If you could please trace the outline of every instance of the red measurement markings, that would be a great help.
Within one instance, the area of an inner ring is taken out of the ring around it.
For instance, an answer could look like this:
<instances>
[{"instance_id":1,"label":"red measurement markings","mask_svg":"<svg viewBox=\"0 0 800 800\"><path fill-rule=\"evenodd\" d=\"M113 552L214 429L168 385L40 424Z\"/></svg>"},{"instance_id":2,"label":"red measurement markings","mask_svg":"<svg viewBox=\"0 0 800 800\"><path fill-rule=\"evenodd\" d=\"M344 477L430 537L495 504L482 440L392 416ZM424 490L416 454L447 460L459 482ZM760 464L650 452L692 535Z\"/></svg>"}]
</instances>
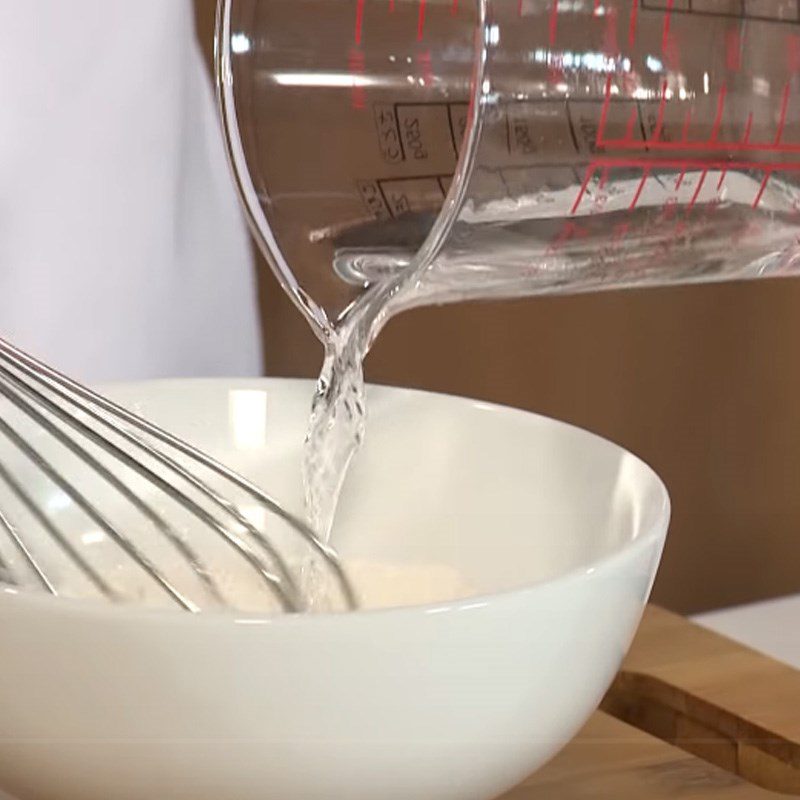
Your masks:
<instances>
[{"instance_id":1,"label":"red measurement markings","mask_svg":"<svg viewBox=\"0 0 800 800\"><path fill-rule=\"evenodd\" d=\"M590 215L602 214L606 205L611 198L611 195L605 191L609 178L610 168L604 167L601 172L597 187L597 192L592 194L592 201L589 210Z\"/></svg>"},{"instance_id":2,"label":"red measurement markings","mask_svg":"<svg viewBox=\"0 0 800 800\"><path fill-rule=\"evenodd\" d=\"M718 96L717 109L709 141L712 143L717 143L719 131L721 125L724 109L725 101L727 93L727 87L722 84Z\"/></svg>"},{"instance_id":3,"label":"red measurement markings","mask_svg":"<svg viewBox=\"0 0 800 800\"><path fill-rule=\"evenodd\" d=\"M667 0L667 5L664 11L664 17L662 33L662 52L665 64L669 70L676 71L680 69L680 53L678 44L676 38L671 31L671 26L674 0Z\"/></svg>"},{"instance_id":4,"label":"red measurement markings","mask_svg":"<svg viewBox=\"0 0 800 800\"><path fill-rule=\"evenodd\" d=\"M696 204L705 182L707 176L708 170L703 170L701 174L694 192L692 197L688 205L688 209L692 209Z\"/></svg>"},{"instance_id":5,"label":"red measurement markings","mask_svg":"<svg viewBox=\"0 0 800 800\"><path fill-rule=\"evenodd\" d=\"M601 112L595 144L596 148L601 147L604 143L604 134L611 102L612 77L609 73L606 80L604 101Z\"/></svg>"},{"instance_id":6,"label":"red measurement markings","mask_svg":"<svg viewBox=\"0 0 800 800\"><path fill-rule=\"evenodd\" d=\"M631 8L629 22L629 27L628 38L629 44L632 48L635 43L636 39L639 5L639 0L631 0Z\"/></svg>"},{"instance_id":7,"label":"red measurement markings","mask_svg":"<svg viewBox=\"0 0 800 800\"><path fill-rule=\"evenodd\" d=\"M366 0L357 0L355 25L354 36L356 44L361 44L362 41L363 31L364 13Z\"/></svg>"},{"instance_id":8,"label":"red measurement markings","mask_svg":"<svg viewBox=\"0 0 800 800\"><path fill-rule=\"evenodd\" d=\"M589 184L596 170L596 166L590 164L587 168L584 178L577 197L573 205L570 214L574 215L580 206Z\"/></svg>"},{"instance_id":9,"label":"red measurement markings","mask_svg":"<svg viewBox=\"0 0 800 800\"><path fill-rule=\"evenodd\" d=\"M365 74L365 65L364 54L359 50L351 49L348 58L348 63L350 74L354 77L351 96L351 105L354 110L363 110L366 106L365 88L362 81L358 80Z\"/></svg>"},{"instance_id":10,"label":"red measurement markings","mask_svg":"<svg viewBox=\"0 0 800 800\"><path fill-rule=\"evenodd\" d=\"M722 173L717 185L717 191L721 188L727 172L731 170L743 171L752 170L764 172L764 178L752 205L755 209L761 202L771 176L778 171L800 172L800 162L769 163L761 161L730 161L726 160L710 161L691 159L683 159L679 160L665 159L655 162L643 159L630 159L615 157L598 157L587 166L584 179L569 215L574 216L579 209L587 192L589 184L599 168L604 174L613 169L641 169L642 176L628 210L633 210L638 204L646 182L654 168L681 170L675 189L679 188L683 181L684 174L690 170L701 172L700 177L688 207L691 208L696 204L705 181L709 172L718 170ZM713 204L718 206L721 198L716 198Z\"/></svg>"},{"instance_id":11,"label":"red measurement markings","mask_svg":"<svg viewBox=\"0 0 800 800\"><path fill-rule=\"evenodd\" d=\"M555 45L557 36L558 18L558 0L552 0L549 18L549 42L551 47Z\"/></svg>"},{"instance_id":12,"label":"red measurement markings","mask_svg":"<svg viewBox=\"0 0 800 800\"><path fill-rule=\"evenodd\" d=\"M663 129L664 116L667 98L667 82L663 81L661 89L661 93L656 126L653 135L652 140L657 143L660 140Z\"/></svg>"},{"instance_id":13,"label":"red measurement markings","mask_svg":"<svg viewBox=\"0 0 800 800\"><path fill-rule=\"evenodd\" d=\"M427 0L419 0L419 7L417 31L417 40L422 41L424 37L424 33L426 21L426 12Z\"/></svg>"},{"instance_id":14,"label":"red measurement markings","mask_svg":"<svg viewBox=\"0 0 800 800\"><path fill-rule=\"evenodd\" d=\"M786 124L789 100L790 98L791 86L789 82L787 82L784 88L782 97L780 113L778 125L774 142L775 146L779 146L782 140Z\"/></svg>"},{"instance_id":15,"label":"red measurement markings","mask_svg":"<svg viewBox=\"0 0 800 800\"><path fill-rule=\"evenodd\" d=\"M672 12L674 4L674 0L667 0L664 18L662 34L662 52L666 53L668 49L670 34Z\"/></svg>"},{"instance_id":16,"label":"red measurement markings","mask_svg":"<svg viewBox=\"0 0 800 800\"><path fill-rule=\"evenodd\" d=\"M634 210L637 206L645 185L650 175L650 165L644 167L642 177L629 207L629 210Z\"/></svg>"},{"instance_id":17,"label":"red measurement markings","mask_svg":"<svg viewBox=\"0 0 800 800\"><path fill-rule=\"evenodd\" d=\"M674 4L674 0L667 0L664 18L662 34L662 53L666 54L669 50L670 32L672 13Z\"/></svg>"},{"instance_id":18,"label":"red measurement markings","mask_svg":"<svg viewBox=\"0 0 800 800\"><path fill-rule=\"evenodd\" d=\"M606 23L604 35L603 49L606 55L613 57L619 54L618 33L618 17L616 8L609 8L606 14Z\"/></svg>"},{"instance_id":19,"label":"red measurement markings","mask_svg":"<svg viewBox=\"0 0 800 800\"><path fill-rule=\"evenodd\" d=\"M420 69L422 80L425 86L429 86L433 85L434 79L432 64L432 58L430 50L426 50L415 57Z\"/></svg>"},{"instance_id":20,"label":"red measurement markings","mask_svg":"<svg viewBox=\"0 0 800 800\"><path fill-rule=\"evenodd\" d=\"M772 170L767 170L765 174L761 184L758 192L753 202L752 207L754 209L758 208L761 202L772 174Z\"/></svg>"},{"instance_id":21,"label":"red measurement markings","mask_svg":"<svg viewBox=\"0 0 800 800\"><path fill-rule=\"evenodd\" d=\"M726 33L726 63L729 70L734 71L738 71L741 67L741 46L742 42L740 28L730 28Z\"/></svg>"},{"instance_id":22,"label":"red measurement markings","mask_svg":"<svg viewBox=\"0 0 800 800\"><path fill-rule=\"evenodd\" d=\"M752 130L753 121L754 117L753 112L749 112L742 141L743 144L749 144Z\"/></svg>"},{"instance_id":23,"label":"red measurement markings","mask_svg":"<svg viewBox=\"0 0 800 800\"><path fill-rule=\"evenodd\" d=\"M711 170L718 170L724 173L734 170L742 171L751 170L760 170L765 174L752 205L756 209L761 203L770 180L775 172L800 172L800 161L786 161L768 165L757 161L702 161L698 159L684 159L678 160L666 159L655 162L642 159L630 159L601 156L592 161L586 169L586 175L570 212L571 216L577 213L592 177L599 169L631 168L642 170L642 177L630 207L631 211L637 205L646 181L653 169L659 167L665 169L696 170L702 173L689 208L696 203L706 177ZM721 187L725 176L722 175L716 189Z\"/></svg>"}]
</instances>

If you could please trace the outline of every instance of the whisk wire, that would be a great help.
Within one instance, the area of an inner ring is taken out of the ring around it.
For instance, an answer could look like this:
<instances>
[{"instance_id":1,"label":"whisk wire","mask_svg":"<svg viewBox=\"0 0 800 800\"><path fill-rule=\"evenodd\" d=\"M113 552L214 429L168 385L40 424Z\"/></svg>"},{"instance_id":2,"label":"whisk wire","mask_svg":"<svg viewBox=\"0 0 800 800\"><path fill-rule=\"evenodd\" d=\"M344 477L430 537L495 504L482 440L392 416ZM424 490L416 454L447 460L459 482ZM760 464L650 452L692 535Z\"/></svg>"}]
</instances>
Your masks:
<instances>
[{"instance_id":1,"label":"whisk wire","mask_svg":"<svg viewBox=\"0 0 800 800\"><path fill-rule=\"evenodd\" d=\"M174 600L186 610L195 611L200 610L192 601L185 597L145 554L126 536L121 533L88 499L75 485L68 480L35 448L28 443L16 430L0 419L0 432L55 485L62 491L107 535L114 540L127 555L134 561ZM13 401L13 393L9 391L7 386L0 383L0 394Z\"/></svg>"},{"instance_id":2,"label":"whisk wire","mask_svg":"<svg viewBox=\"0 0 800 800\"><path fill-rule=\"evenodd\" d=\"M213 577L193 547L167 520L74 437L81 436L157 488L213 531L255 570L286 611L297 611L305 608L303 597L286 562L267 535L259 531L238 506L161 448L168 448L239 489L285 523L323 558L335 577L347 608L356 607L356 595L335 552L318 538L310 527L254 484L191 445L67 377L0 338L0 394L33 423L43 429L145 516L184 558L215 600L223 600ZM4 419L0 418L0 433L70 499L180 606L189 611L201 610L160 569L33 445ZM5 466L0 463L0 478L59 546L104 595L116 599L116 593L51 520ZM271 567L252 548L202 505L107 435L111 434L160 465L171 475L176 476L243 529L268 557ZM44 588L54 594L58 592L17 527L0 511L0 530L5 532ZM11 568L0 559L0 581ZM106 435L87 423L91 420L104 428Z\"/></svg>"},{"instance_id":3,"label":"whisk wire","mask_svg":"<svg viewBox=\"0 0 800 800\"><path fill-rule=\"evenodd\" d=\"M0 376L7 377L17 388L42 405L62 421L153 484L197 518L211 528L240 553L260 576L277 594L285 610L298 611L297 597L289 593L297 591L289 576L289 590L285 589L279 577L238 537L223 526L205 509L140 461L12 373L0 365ZM189 562L192 568L216 600L221 601L221 595L208 570L191 546L149 505L136 495L120 478L31 406L19 403L18 407L92 468L149 519ZM89 408L81 408L82 412L113 430L132 444L142 449L196 486L201 486L202 482L187 472L166 456L120 427L116 427ZM58 392L60 398L74 405L74 402L66 393ZM136 558L141 567L149 571L146 565Z\"/></svg>"},{"instance_id":4,"label":"whisk wire","mask_svg":"<svg viewBox=\"0 0 800 800\"><path fill-rule=\"evenodd\" d=\"M77 419L71 416L39 392L4 367L0 365L0 380L6 380L19 394L12 396L0 387L0 392L35 423L45 430L99 475L155 525L158 529L190 563L192 567L205 583L214 596L218 597L218 593L206 567L191 547L157 511L144 501L118 477L87 451L75 440L23 399L22 395L40 403L63 422L100 446L109 448L111 452L123 461L127 461L127 454L117 449L113 443L104 439ZM38 510L37 516L42 523L47 517ZM27 504L30 508L35 505L29 496ZM147 567L136 559L140 566Z\"/></svg>"},{"instance_id":5,"label":"whisk wire","mask_svg":"<svg viewBox=\"0 0 800 800\"><path fill-rule=\"evenodd\" d=\"M114 600L115 594L108 584L73 545L67 536L56 526L14 476L12 472L0 463L0 479L56 543L74 562L80 570L101 593ZM28 565L48 592L55 596L58 592L41 567L23 537L7 517L3 517L3 526ZM4 424L0 420L0 427Z\"/></svg>"},{"instance_id":6,"label":"whisk wire","mask_svg":"<svg viewBox=\"0 0 800 800\"><path fill-rule=\"evenodd\" d=\"M282 602L288 610L300 608L299 590L284 559L269 541L234 504L222 496L205 482L168 455L124 427L116 425L89 405L82 404L56 383L37 373L25 364L15 363L16 367L65 402L123 439L133 447L145 453L164 467L184 480L243 528L273 561L287 588ZM172 494L173 487L150 470L143 472L146 468L139 462L134 462L124 450L114 447L114 453L131 467L158 484L165 493ZM196 516L203 511L184 494L172 497L186 507ZM216 531L231 545L243 553L244 543L215 526ZM88 425L79 425L87 437L95 439L96 433ZM268 572L264 563L253 563L259 573ZM50 403L55 414L62 411L56 404ZM48 402L46 396L36 392L42 402ZM108 439L104 437L104 442L112 446ZM0 353L0 359L5 358L4 354ZM209 521L204 517L202 521Z\"/></svg>"},{"instance_id":7,"label":"whisk wire","mask_svg":"<svg viewBox=\"0 0 800 800\"><path fill-rule=\"evenodd\" d=\"M0 358L4 358L66 400L76 404L80 410L98 419L92 406L110 415L104 422L122 436L133 435L120 425L119 421L167 446L230 483L278 518L282 520L322 557L332 572L340 588L345 603L348 608L358 607L356 594L333 548L322 542L306 522L286 509L261 488L194 446L66 376L0 338ZM290 576L288 568L266 538L246 521L248 530L267 552L274 557L282 572ZM199 488L199 479L161 452L172 468ZM233 505L206 487L209 498L214 497L231 513L235 513L240 524L244 517L239 511L232 512ZM160 460L156 450L134 436L134 440L156 458Z\"/></svg>"},{"instance_id":8,"label":"whisk wire","mask_svg":"<svg viewBox=\"0 0 800 800\"><path fill-rule=\"evenodd\" d=\"M30 567L45 590L56 596L56 590L20 535L15 526L0 509L0 526L7 534ZM10 567L0 554L0 575L4 583L16 585L16 580ZM5 478L6 473L5 468L0 465L0 470Z\"/></svg>"}]
</instances>

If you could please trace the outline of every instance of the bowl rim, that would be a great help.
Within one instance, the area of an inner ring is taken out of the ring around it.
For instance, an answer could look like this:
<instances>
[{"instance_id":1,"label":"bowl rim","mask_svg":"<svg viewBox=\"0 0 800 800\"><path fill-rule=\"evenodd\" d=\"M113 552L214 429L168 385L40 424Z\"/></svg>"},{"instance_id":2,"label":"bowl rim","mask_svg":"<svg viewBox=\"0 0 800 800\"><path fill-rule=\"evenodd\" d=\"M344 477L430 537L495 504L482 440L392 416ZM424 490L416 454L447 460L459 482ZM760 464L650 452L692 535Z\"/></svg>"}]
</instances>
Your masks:
<instances>
[{"instance_id":1,"label":"bowl rim","mask_svg":"<svg viewBox=\"0 0 800 800\"><path fill-rule=\"evenodd\" d=\"M387 607L358 609L347 612L294 613L241 611L228 608L209 608L195 614L176 608L153 608L130 602L116 604L103 599L54 596L40 591L0 584L0 602L9 602L40 610L54 610L66 614L105 618L113 617L121 621L166 622L186 621L190 624L222 624L260 626L285 625L340 624L348 620L363 620L377 615L442 614L479 610L495 603L566 586L591 576L613 571L621 563L653 548L658 550L657 568L671 519L671 501L666 485L648 462L612 440L579 426L541 414L516 407L453 394L369 382L367 389L457 401L480 410L497 411L527 418L533 417L544 423L588 437L632 458L652 483L658 494L658 506L653 520L634 537L620 547L586 564L579 565L553 576L500 591L476 593L463 598L427 603L410 603ZM182 386L204 385L222 388L227 392L234 391L239 387L268 389L270 385L292 385L309 389L309 400L315 383L314 379L273 377L215 378L161 378L144 380L108 382L96 387L102 392L109 392L113 401L115 393L145 387L178 384Z\"/></svg>"}]
</instances>

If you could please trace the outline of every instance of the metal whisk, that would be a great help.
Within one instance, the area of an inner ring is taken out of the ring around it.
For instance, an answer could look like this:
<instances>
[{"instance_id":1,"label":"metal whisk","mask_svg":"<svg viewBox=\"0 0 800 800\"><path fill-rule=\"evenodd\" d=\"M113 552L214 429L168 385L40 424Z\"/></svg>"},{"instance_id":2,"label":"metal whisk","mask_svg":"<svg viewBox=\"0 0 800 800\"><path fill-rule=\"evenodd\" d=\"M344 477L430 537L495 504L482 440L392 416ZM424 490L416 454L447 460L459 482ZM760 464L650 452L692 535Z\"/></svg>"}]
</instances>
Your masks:
<instances>
[{"instance_id":1,"label":"metal whisk","mask_svg":"<svg viewBox=\"0 0 800 800\"><path fill-rule=\"evenodd\" d=\"M299 577L312 565L317 581L322 573L330 577L341 608L355 608L355 594L336 553L316 536L309 526L248 480L195 447L67 377L0 338L0 584L18 588L34 582L50 594L98 594L112 600L168 600L191 613L215 606L258 608L266 600L288 612L304 611L310 603ZM240 603L235 593L247 586L248 601Z\"/></svg>"}]
</instances>

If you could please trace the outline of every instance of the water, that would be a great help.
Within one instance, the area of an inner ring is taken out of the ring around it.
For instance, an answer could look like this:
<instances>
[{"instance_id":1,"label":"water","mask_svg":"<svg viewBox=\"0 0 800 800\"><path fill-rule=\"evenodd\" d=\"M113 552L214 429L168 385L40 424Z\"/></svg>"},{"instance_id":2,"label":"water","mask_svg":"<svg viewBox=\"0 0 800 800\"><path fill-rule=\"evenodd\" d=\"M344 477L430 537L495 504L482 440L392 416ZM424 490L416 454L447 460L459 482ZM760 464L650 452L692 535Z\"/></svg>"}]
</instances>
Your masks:
<instances>
[{"instance_id":1,"label":"water","mask_svg":"<svg viewBox=\"0 0 800 800\"><path fill-rule=\"evenodd\" d=\"M365 390L363 374L363 361L365 354L357 345L357 337L345 334L332 339L326 349L324 362L313 399L311 415L306 441L303 467L306 508L309 524L325 541L329 540L339 496L351 460L360 447L364 436L366 420Z\"/></svg>"},{"instance_id":2,"label":"water","mask_svg":"<svg viewBox=\"0 0 800 800\"><path fill-rule=\"evenodd\" d=\"M309 523L324 541L329 542L340 494L351 462L361 446L365 433L367 412L363 371L363 362L375 337L392 314L396 303L402 303L412 289L412 281L417 271L409 270L400 277L375 286L365 292L350 309L341 327L334 329L327 340L323 365L316 387L305 445L303 467L306 512ZM314 586L321 580L317 567L310 563L304 576L312 598L317 594Z\"/></svg>"}]
</instances>

